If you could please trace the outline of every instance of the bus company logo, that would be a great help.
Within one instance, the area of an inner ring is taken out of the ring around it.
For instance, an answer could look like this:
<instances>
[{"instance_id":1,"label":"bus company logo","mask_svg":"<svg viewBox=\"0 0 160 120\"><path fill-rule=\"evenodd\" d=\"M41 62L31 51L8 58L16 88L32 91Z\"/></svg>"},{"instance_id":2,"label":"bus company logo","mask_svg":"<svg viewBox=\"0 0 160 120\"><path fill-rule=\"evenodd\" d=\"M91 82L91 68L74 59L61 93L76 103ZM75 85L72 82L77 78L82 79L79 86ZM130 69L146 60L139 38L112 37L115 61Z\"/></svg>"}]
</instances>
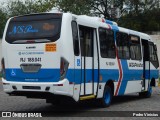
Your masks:
<instances>
[{"instance_id":1,"label":"bus company logo","mask_svg":"<svg viewBox=\"0 0 160 120\"><path fill-rule=\"evenodd\" d=\"M25 26L14 26L12 30L12 31L9 32L10 35L21 34L32 33L36 33L40 31L38 29L34 29L32 25L27 25Z\"/></svg>"},{"instance_id":2,"label":"bus company logo","mask_svg":"<svg viewBox=\"0 0 160 120\"><path fill-rule=\"evenodd\" d=\"M141 63L129 63L129 67L143 67L143 64Z\"/></svg>"},{"instance_id":3,"label":"bus company logo","mask_svg":"<svg viewBox=\"0 0 160 120\"><path fill-rule=\"evenodd\" d=\"M18 55L21 55L21 52L18 52Z\"/></svg>"},{"instance_id":4,"label":"bus company logo","mask_svg":"<svg viewBox=\"0 0 160 120\"><path fill-rule=\"evenodd\" d=\"M11 112L2 112L2 117L11 117Z\"/></svg>"},{"instance_id":5,"label":"bus company logo","mask_svg":"<svg viewBox=\"0 0 160 120\"><path fill-rule=\"evenodd\" d=\"M40 55L44 54L44 52L18 52L18 55Z\"/></svg>"}]
</instances>

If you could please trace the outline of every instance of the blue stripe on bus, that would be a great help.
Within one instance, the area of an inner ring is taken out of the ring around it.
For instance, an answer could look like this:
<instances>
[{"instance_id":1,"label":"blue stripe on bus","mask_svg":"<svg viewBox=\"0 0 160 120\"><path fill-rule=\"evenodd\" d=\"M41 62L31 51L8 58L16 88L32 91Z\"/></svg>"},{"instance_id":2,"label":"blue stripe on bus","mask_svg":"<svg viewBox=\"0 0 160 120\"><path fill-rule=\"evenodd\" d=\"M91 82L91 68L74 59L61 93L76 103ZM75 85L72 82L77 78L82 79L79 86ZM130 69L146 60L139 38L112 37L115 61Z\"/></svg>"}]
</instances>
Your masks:
<instances>
[{"instance_id":1,"label":"blue stripe on bus","mask_svg":"<svg viewBox=\"0 0 160 120\"><path fill-rule=\"evenodd\" d=\"M36 73L25 73L20 69L15 68L11 69L7 69L5 70L6 74L6 77L7 81L25 82L33 82L31 81L36 82L58 82L60 77L60 70L58 69L41 69Z\"/></svg>"},{"instance_id":2,"label":"blue stripe on bus","mask_svg":"<svg viewBox=\"0 0 160 120\"><path fill-rule=\"evenodd\" d=\"M129 74L130 73L128 68L128 65L126 60L121 60L122 71L123 71L122 74L123 74L122 81L121 81L121 84L119 89L118 95L123 95L125 91L127 85L128 79L125 79L130 77L130 74ZM143 71L138 71L138 73L140 73L140 76L143 73ZM135 79L140 80L140 78L139 78L139 74L137 74L137 78ZM129 72L129 73L128 73ZM131 80L131 79L130 80Z\"/></svg>"},{"instance_id":3,"label":"blue stripe on bus","mask_svg":"<svg viewBox=\"0 0 160 120\"><path fill-rule=\"evenodd\" d=\"M6 69L6 77L7 81L25 82L32 82L31 80L33 79L33 82L57 82L60 80L60 70L58 69L42 69L37 73L25 73L20 69ZM130 81L141 80L142 78L143 70L130 70L125 67L127 66L125 61L121 61L122 65L123 73L123 78L122 83L120 87L120 93L123 94L126 88L127 82ZM100 75L102 75L102 81L99 82L106 82L110 79L117 81L118 81L119 73L118 69L100 69ZM70 82L74 82L77 84L78 84L85 82L80 80L82 79L81 72L85 72L83 70L79 69L68 69L66 76L66 77ZM91 82L93 80L92 77L91 73L94 72L94 82L98 82L99 78L98 77L98 70L96 69L92 71L92 69L87 69L86 72L87 83ZM151 79L153 76L157 79L158 77L158 70L151 70L150 77ZM75 74L78 73L78 74L76 77ZM13 74L14 72L15 74L15 75ZM24 79L29 79L27 80ZM146 79L148 79L147 77Z\"/></svg>"},{"instance_id":4,"label":"blue stripe on bus","mask_svg":"<svg viewBox=\"0 0 160 120\"><path fill-rule=\"evenodd\" d=\"M107 82L107 80L110 80L108 79L118 81L119 73L118 69L102 69L100 70L100 74L102 77L102 82Z\"/></svg>"}]
</instances>

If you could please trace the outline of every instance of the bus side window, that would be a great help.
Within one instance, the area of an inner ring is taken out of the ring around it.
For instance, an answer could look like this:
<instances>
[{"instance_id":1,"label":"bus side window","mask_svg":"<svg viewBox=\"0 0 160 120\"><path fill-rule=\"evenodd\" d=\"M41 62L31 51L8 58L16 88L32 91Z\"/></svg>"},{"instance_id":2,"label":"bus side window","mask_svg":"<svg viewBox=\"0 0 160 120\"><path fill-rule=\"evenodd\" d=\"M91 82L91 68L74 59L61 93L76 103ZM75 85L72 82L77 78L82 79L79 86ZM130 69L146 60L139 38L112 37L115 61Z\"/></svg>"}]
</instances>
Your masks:
<instances>
[{"instance_id":1,"label":"bus side window","mask_svg":"<svg viewBox=\"0 0 160 120\"><path fill-rule=\"evenodd\" d=\"M141 60L142 59L141 52L140 39L138 36L130 35L130 47L131 59L134 60Z\"/></svg>"},{"instance_id":2,"label":"bus side window","mask_svg":"<svg viewBox=\"0 0 160 120\"><path fill-rule=\"evenodd\" d=\"M93 57L93 29L92 28L80 25L79 26L79 31L80 41L81 51L81 55L87 57Z\"/></svg>"},{"instance_id":3,"label":"bus side window","mask_svg":"<svg viewBox=\"0 0 160 120\"><path fill-rule=\"evenodd\" d=\"M116 34L116 38L118 53L118 58L121 59L129 59L130 58L129 47L129 41L128 37L129 39L128 34L120 32L117 32Z\"/></svg>"},{"instance_id":4,"label":"bus side window","mask_svg":"<svg viewBox=\"0 0 160 120\"><path fill-rule=\"evenodd\" d=\"M72 30L73 42L74 52L75 56L79 56L79 45L78 34L78 30L76 21L72 21L71 25L72 23Z\"/></svg>"},{"instance_id":5,"label":"bus side window","mask_svg":"<svg viewBox=\"0 0 160 120\"><path fill-rule=\"evenodd\" d=\"M149 44L150 58L151 63L157 68L159 67L158 57L157 56L157 52L155 48L154 44Z\"/></svg>"},{"instance_id":6,"label":"bus side window","mask_svg":"<svg viewBox=\"0 0 160 120\"><path fill-rule=\"evenodd\" d=\"M107 29L103 28L99 28L99 33L100 47L101 57L106 58L115 58L116 56L115 49L114 34L112 30Z\"/></svg>"}]
</instances>

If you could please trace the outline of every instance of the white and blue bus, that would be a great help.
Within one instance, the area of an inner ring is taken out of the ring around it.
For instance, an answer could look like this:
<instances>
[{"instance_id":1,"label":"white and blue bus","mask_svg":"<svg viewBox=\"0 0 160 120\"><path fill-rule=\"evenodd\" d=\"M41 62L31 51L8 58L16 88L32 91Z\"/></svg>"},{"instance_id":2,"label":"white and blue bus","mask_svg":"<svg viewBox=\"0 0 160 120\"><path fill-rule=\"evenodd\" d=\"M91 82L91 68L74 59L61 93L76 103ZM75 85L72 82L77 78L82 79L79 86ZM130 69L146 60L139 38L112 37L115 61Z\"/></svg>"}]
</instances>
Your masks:
<instances>
[{"instance_id":1,"label":"white and blue bus","mask_svg":"<svg viewBox=\"0 0 160 120\"><path fill-rule=\"evenodd\" d=\"M150 97L152 92L152 86L157 86L158 82L159 64L157 54L157 48L155 43L151 39L149 35L120 27L114 22L95 17L91 17L83 15L76 15L68 13L44 13L40 14L35 14L13 17L8 20L5 28L2 43L2 69L3 77L2 79L4 91L10 95L25 96L29 98L41 98L46 99L47 102L52 103L56 103L59 101L65 101L65 98L71 98L76 101L91 99L98 99L100 105L104 107L109 106L113 96L125 95L132 93L139 93L140 96L145 97Z\"/></svg>"}]
</instances>

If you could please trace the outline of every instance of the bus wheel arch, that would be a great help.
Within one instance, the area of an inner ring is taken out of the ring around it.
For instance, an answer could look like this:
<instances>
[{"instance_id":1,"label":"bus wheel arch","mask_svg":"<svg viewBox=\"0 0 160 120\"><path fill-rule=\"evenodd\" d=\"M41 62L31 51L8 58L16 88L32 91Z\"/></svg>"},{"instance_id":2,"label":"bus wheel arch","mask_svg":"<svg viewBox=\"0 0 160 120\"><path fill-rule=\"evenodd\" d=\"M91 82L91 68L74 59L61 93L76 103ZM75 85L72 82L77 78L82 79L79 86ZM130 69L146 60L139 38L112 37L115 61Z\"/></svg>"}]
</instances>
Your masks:
<instances>
[{"instance_id":1,"label":"bus wheel arch","mask_svg":"<svg viewBox=\"0 0 160 120\"><path fill-rule=\"evenodd\" d=\"M99 98L100 104L100 106L103 107L109 107L111 103L114 92L114 85L113 80L108 80L105 85L103 93L103 96L100 100Z\"/></svg>"},{"instance_id":2,"label":"bus wheel arch","mask_svg":"<svg viewBox=\"0 0 160 120\"><path fill-rule=\"evenodd\" d=\"M150 85L148 86L148 90L143 92L140 92L139 95L140 97L145 98L150 98L152 94L152 86L155 85L155 79L153 77L150 82Z\"/></svg>"},{"instance_id":3,"label":"bus wheel arch","mask_svg":"<svg viewBox=\"0 0 160 120\"><path fill-rule=\"evenodd\" d=\"M152 94L152 87L149 87L147 91L143 92L140 92L139 95L141 98L150 98Z\"/></svg>"},{"instance_id":4,"label":"bus wheel arch","mask_svg":"<svg viewBox=\"0 0 160 120\"><path fill-rule=\"evenodd\" d=\"M112 96L114 95L114 80L110 79L105 83L104 90L106 86L109 86L111 88Z\"/></svg>"}]
</instances>

